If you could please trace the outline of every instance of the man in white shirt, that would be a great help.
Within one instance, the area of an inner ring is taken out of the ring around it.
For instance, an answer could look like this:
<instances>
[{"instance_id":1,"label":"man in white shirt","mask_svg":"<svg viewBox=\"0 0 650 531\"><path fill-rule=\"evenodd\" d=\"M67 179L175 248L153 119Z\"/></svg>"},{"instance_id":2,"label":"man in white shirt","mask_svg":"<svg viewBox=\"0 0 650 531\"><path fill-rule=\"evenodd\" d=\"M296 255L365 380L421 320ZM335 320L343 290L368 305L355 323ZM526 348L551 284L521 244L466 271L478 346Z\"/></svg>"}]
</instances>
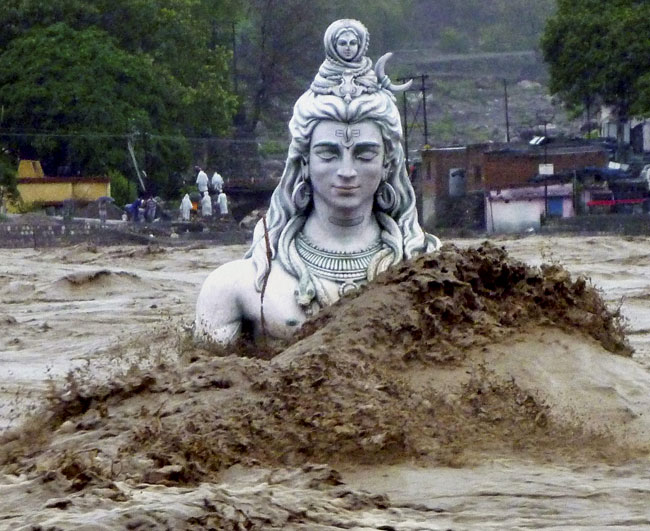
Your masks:
<instances>
[{"instance_id":1,"label":"man in white shirt","mask_svg":"<svg viewBox=\"0 0 650 531\"><path fill-rule=\"evenodd\" d=\"M224 183L224 181L221 175L216 171L213 174L211 181L212 193L218 193L222 192Z\"/></svg>"},{"instance_id":2,"label":"man in white shirt","mask_svg":"<svg viewBox=\"0 0 650 531\"><path fill-rule=\"evenodd\" d=\"M198 172L196 182L198 190L201 195L208 192L208 184L209 182L207 174L198 166L195 166L195 170Z\"/></svg>"}]
</instances>

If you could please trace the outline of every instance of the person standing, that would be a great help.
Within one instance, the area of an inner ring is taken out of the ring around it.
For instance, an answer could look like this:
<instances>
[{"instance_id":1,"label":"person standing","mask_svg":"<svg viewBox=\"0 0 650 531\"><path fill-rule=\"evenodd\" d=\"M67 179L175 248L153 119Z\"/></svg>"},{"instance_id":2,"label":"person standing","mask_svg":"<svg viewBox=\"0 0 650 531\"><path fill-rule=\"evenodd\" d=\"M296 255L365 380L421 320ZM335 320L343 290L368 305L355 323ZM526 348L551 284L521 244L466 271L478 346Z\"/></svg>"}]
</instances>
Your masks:
<instances>
[{"instance_id":1,"label":"person standing","mask_svg":"<svg viewBox=\"0 0 650 531\"><path fill-rule=\"evenodd\" d=\"M221 191L217 198L217 202L219 209L220 217L221 219L225 218L228 214L228 200L225 192Z\"/></svg>"},{"instance_id":2,"label":"person standing","mask_svg":"<svg viewBox=\"0 0 650 531\"><path fill-rule=\"evenodd\" d=\"M209 194L205 193L201 200L201 213L202 217L206 218L210 218L212 215L212 200Z\"/></svg>"},{"instance_id":3,"label":"person standing","mask_svg":"<svg viewBox=\"0 0 650 531\"><path fill-rule=\"evenodd\" d=\"M100 201L98 207L98 211L100 222L100 224L103 228L106 224L107 214L107 201Z\"/></svg>"},{"instance_id":4,"label":"person standing","mask_svg":"<svg viewBox=\"0 0 650 531\"><path fill-rule=\"evenodd\" d=\"M221 193L223 189L224 181L222 177L218 172L219 171L215 171L212 176L211 183L212 193L216 194Z\"/></svg>"},{"instance_id":5,"label":"person standing","mask_svg":"<svg viewBox=\"0 0 650 531\"><path fill-rule=\"evenodd\" d=\"M203 194L208 192L208 186L209 182L207 174L202 170L200 166L194 166L197 173L196 184L199 192L203 197Z\"/></svg>"},{"instance_id":6,"label":"person standing","mask_svg":"<svg viewBox=\"0 0 650 531\"><path fill-rule=\"evenodd\" d=\"M125 208L127 215L128 219L133 222L139 222L141 217L140 215L140 211L142 203L142 198L138 197L134 202L126 205Z\"/></svg>"},{"instance_id":7,"label":"person standing","mask_svg":"<svg viewBox=\"0 0 650 531\"><path fill-rule=\"evenodd\" d=\"M145 220L150 223L154 221L156 216L157 203L154 197L150 196L145 203Z\"/></svg>"},{"instance_id":8,"label":"person standing","mask_svg":"<svg viewBox=\"0 0 650 531\"><path fill-rule=\"evenodd\" d=\"M191 210L192 208L192 203L189 194L185 194L182 200L180 205L180 209L181 217L182 221L190 221Z\"/></svg>"}]
</instances>

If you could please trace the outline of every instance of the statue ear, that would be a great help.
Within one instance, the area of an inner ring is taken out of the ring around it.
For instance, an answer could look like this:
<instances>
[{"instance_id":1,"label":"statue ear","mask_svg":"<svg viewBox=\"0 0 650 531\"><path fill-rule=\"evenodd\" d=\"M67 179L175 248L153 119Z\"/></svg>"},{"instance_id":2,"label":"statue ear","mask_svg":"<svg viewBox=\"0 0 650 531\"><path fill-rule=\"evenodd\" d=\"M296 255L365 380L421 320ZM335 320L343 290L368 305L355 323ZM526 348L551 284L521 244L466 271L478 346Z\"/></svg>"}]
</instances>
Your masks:
<instances>
[{"instance_id":1,"label":"statue ear","mask_svg":"<svg viewBox=\"0 0 650 531\"><path fill-rule=\"evenodd\" d=\"M310 177L309 172L309 165L308 158L306 157L301 157L300 160L301 169L300 171L300 175L303 181L308 182Z\"/></svg>"},{"instance_id":2,"label":"statue ear","mask_svg":"<svg viewBox=\"0 0 650 531\"><path fill-rule=\"evenodd\" d=\"M391 166L391 162L389 161L384 160L383 167L382 181L384 182L387 181L390 174Z\"/></svg>"}]
</instances>

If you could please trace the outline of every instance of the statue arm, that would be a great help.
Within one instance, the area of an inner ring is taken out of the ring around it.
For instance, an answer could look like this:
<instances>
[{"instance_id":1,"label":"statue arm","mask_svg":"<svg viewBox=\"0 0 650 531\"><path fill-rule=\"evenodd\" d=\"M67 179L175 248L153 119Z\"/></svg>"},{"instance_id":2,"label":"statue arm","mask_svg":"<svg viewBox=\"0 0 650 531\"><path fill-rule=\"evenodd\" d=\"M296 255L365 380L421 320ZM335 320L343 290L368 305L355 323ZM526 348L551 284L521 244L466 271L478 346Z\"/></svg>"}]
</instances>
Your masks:
<instances>
[{"instance_id":1,"label":"statue arm","mask_svg":"<svg viewBox=\"0 0 650 531\"><path fill-rule=\"evenodd\" d=\"M237 260L223 265L212 272L204 282L197 300L195 324L195 339L225 345L231 343L239 336L245 314L243 307L244 295L246 290L254 289L253 284L253 267L250 260Z\"/></svg>"}]
</instances>

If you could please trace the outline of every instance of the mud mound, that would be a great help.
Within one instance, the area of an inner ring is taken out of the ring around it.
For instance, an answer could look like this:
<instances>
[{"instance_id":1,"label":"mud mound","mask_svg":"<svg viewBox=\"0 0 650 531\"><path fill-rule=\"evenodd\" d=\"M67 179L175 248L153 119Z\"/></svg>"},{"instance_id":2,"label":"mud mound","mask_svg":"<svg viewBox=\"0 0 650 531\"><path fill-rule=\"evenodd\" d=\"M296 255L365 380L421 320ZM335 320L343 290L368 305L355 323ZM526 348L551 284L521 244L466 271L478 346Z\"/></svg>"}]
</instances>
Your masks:
<instances>
[{"instance_id":1,"label":"mud mound","mask_svg":"<svg viewBox=\"0 0 650 531\"><path fill-rule=\"evenodd\" d=\"M559 265L543 265L537 269L509 258L504 249L487 243L479 247L460 251L452 245L445 245L439 253L423 256L392 269L379 277L371 287L326 309L302 328L302 338L314 334L334 348L362 350L375 358L383 358L392 364L413 359L447 363L462 360L467 347L489 343L509 335L514 331L541 325L548 325L592 336L611 352L627 356L633 353L627 342L618 312L609 310L598 292L583 278L572 280L568 272Z\"/></svg>"},{"instance_id":2,"label":"mud mound","mask_svg":"<svg viewBox=\"0 0 650 531\"><path fill-rule=\"evenodd\" d=\"M221 472L234 464L271 466L319 463L383 463L422 458L457 466L473 451L487 451L590 455L613 446L608 437L556 419L550 406L533 391L520 387L514 379L497 375L484 363L483 350L523 330L562 329L584 338L587 333L612 352L630 354L616 313L609 312L597 292L582 279L573 280L556 265L535 269L509 259L502 249L486 245L461 252L452 246L394 269L357 295L341 301L304 326L300 338L270 360L241 357L237 349L215 354L163 335L157 345L159 352L176 355L179 361L161 363L152 371L131 370L102 385L93 384L91 376L71 377L63 388L52 393L48 408L30 424L3 436L0 457L5 472L37 474L41 471L54 471L77 491L120 480L171 485L217 480ZM443 386L444 372L463 375Z\"/></svg>"},{"instance_id":3,"label":"mud mound","mask_svg":"<svg viewBox=\"0 0 650 531\"><path fill-rule=\"evenodd\" d=\"M106 269L99 269L90 271L70 273L53 282L48 293L57 292L78 292L93 291L119 288L122 289L141 284L140 276L123 271L113 271Z\"/></svg>"}]
</instances>

